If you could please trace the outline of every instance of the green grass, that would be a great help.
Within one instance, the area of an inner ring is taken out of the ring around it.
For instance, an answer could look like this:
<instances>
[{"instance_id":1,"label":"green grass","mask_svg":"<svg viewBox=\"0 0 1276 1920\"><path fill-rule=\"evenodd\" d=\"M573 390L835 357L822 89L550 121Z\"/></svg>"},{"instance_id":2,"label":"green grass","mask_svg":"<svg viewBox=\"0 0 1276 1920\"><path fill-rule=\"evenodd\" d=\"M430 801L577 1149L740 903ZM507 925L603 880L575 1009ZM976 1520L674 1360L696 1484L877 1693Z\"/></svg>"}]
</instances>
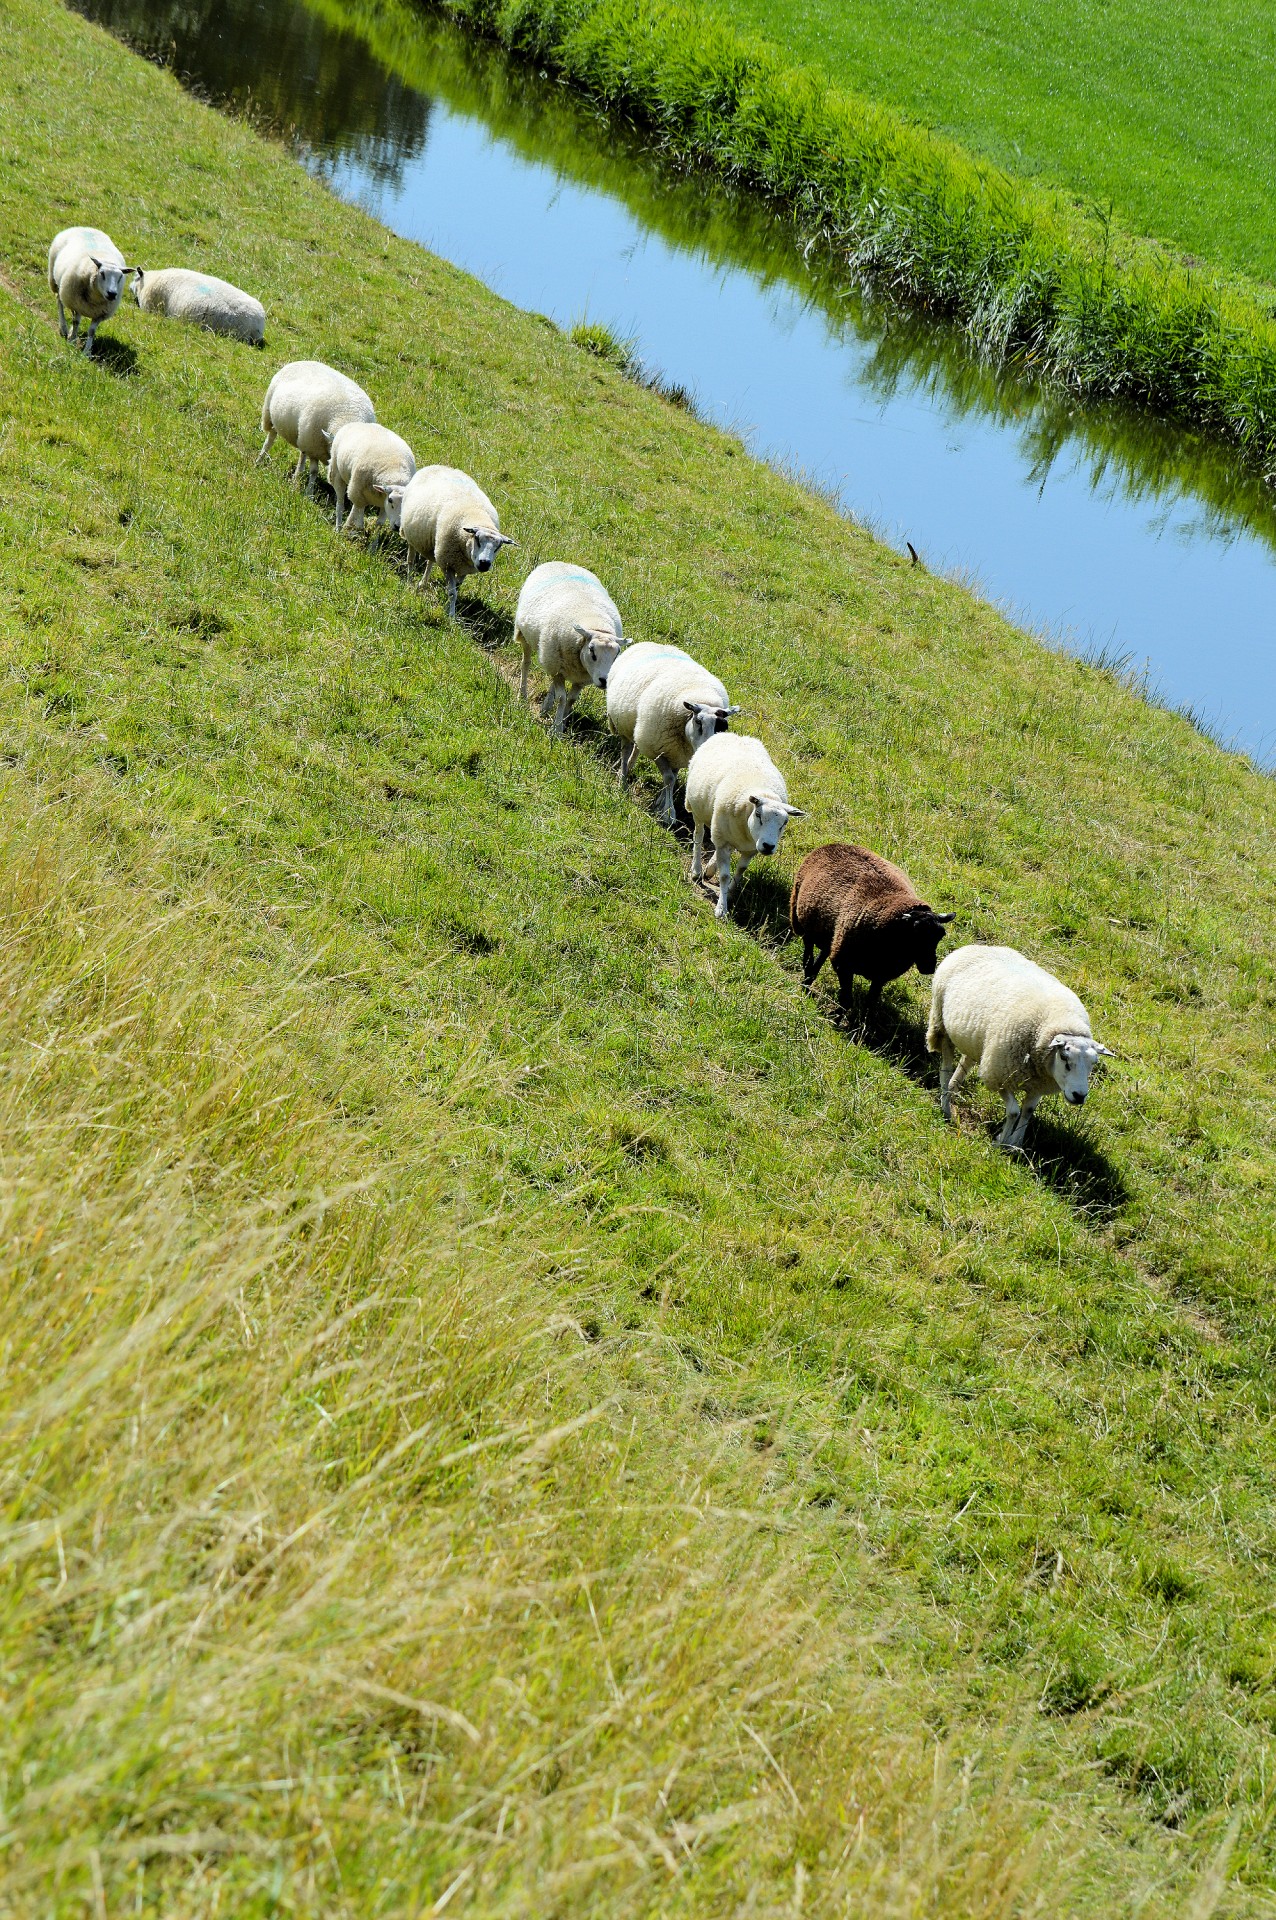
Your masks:
<instances>
[{"instance_id":1,"label":"green grass","mask_svg":"<svg viewBox=\"0 0 1276 1920\"><path fill-rule=\"evenodd\" d=\"M322 191L287 158L47 0L14 0L0 54L0 346L6 370L0 520L6 835L0 857L6 1285L0 1310L4 1504L0 1525L0 1912L194 1914L657 1913L1105 1914L1270 1911L1273 1682L1270 1314L1276 789L1105 674L1046 652L955 587L911 568L711 430ZM1083 1115L1046 1121L1023 1163L991 1149L987 1095L945 1131L919 1045L923 989L902 985L871 1045L841 1030L781 942L785 883L807 846L857 836L898 858L969 936L1012 938L1075 983L1120 1059ZM636 636L674 635L723 673L809 811L725 930L685 881L685 852L618 790L596 710L558 747L511 696L508 621L523 568L563 553L600 568ZM300 354L339 361L418 450L474 470L520 542L461 624L252 459L269 368ZM265 356L129 312L94 365L58 340L42 267L51 232L93 216L142 259L196 257L260 292L271 315Z\"/></svg>"},{"instance_id":2,"label":"green grass","mask_svg":"<svg viewBox=\"0 0 1276 1920\"><path fill-rule=\"evenodd\" d=\"M1251 0L1228 0L1212 8L1128 0L1115 7L1078 0L1055 6L1021 0L924 0L904 11L889 0L864 0L852 7L827 0L717 0L717 11L744 29L764 35L840 84L913 115L1015 174L1032 176L1113 206L1123 225L1170 241L1217 264L1271 280L1276 277L1276 227L1270 185L1276 162L1276 126L1270 107L1276 85L1276 20Z\"/></svg>"}]
</instances>

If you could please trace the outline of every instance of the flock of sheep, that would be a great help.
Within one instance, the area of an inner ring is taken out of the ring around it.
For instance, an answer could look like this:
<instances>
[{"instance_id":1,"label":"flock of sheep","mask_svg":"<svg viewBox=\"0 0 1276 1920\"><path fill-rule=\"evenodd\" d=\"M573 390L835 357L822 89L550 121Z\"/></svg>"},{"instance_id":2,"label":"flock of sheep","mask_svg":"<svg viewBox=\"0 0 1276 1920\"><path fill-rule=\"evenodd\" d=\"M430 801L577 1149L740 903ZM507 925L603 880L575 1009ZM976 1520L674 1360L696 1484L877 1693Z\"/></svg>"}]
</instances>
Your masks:
<instances>
[{"instance_id":1,"label":"flock of sheep","mask_svg":"<svg viewBox=\"0 0 1276 1920\"><path fill-rule=\"evenodd\" d=\"M897 866L861 847L833 843L813 850L800 864L789 899L790 923L803 942L803 978L810 987L827 958L837 976L842 1006L850 1006L856 976L867 981L870 999L912 967L934 979L926 1045L940 1057L940 1110L949 1120L952 1096L972 1069L1005 1100L1005 1119L997 1144L1018 1149L1039 1100L1056 1091L1079 1106L1105 1048L1094 1041L1085 1007L1063 983L1014 949L972 943L936 960L951 914L936 913ZM731 895L754 857L773 855L796 808L762 740L729 732L736 708L722 683L679 646L626 640L619 610L597 575L580 565L551 560L532 569L519 592L513 633L523 652L519 697L527 702L533 656L550 680L545 709L558 737L580 694L592 685L605 695L608 728L619 738L622 785L638 756L653 761L662 778L661 813L668 826L676 823L676 775L685 769L685 802L693 824L691 880L717 882L717 918L729 916ZM371 399L352 379L318 361L285 364L271 380L263 403L261 464L278 438L296 452L293 483L313 482L322 465L334 490L336 530L354 536L375 514L377 538L394 529L428 578L436 565L443 575L453 619L462 578L489 572L502 548L516 544L501 531L496 508L475 481L461 470L439 465L418 469L408 442L378 423ZM224 281L182 268L149 273L131 266L102 230L80 227L60 232L49 249L49 276L63 337L77 338L81 318L89 321L84 350L91 353L97 326L115 312L128 278L144 311L193 322L259 346L264 343L265 311L253 297Z\"/></svg>"}]
</instances>

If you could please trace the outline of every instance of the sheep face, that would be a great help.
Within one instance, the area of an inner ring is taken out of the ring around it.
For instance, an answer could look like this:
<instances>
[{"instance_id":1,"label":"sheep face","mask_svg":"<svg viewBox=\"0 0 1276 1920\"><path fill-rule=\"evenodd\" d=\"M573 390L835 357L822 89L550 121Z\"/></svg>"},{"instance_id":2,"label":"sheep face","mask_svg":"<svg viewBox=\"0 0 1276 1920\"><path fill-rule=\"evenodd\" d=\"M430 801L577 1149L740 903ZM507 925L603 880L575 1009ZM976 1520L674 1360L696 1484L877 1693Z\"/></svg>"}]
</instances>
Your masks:
<instances>
[{"instance_id":1,"label":"sheep face","mask_svg":"<svg viewBox=\"0 0 1276 1920\"><path fill-rule=\"evenodd\" d=\"M901 974L913 965L922 976L932 976L936 970L938 945L946 936L947 928L955 916L951 913L938 915L926 905L907 910L900 918L901 944L902 952L907 955L898 970Z\"/></svg>"},{"instance_id":2,"label":"sheep face","mask_svg":"<svg viewBox=\"0 0 1276 1920\"><path fill-rule=\"evenodd\" d=\"M802 817L802 810L792 807L772 794L754 793L749 796L750 810L747 821L747 828L757 853L763 855L774 854L790 818Z\"/></svg>"},{"instance_id":3,"label":"sheep face","mask_svg":"<svg viewBox=\"0 0 1276 1920\"><path fill-rule=\"evenodd\" d=\"M385 491L381 511L382 520L387 527L396 531L400 529L402 509L405 488L396 484Z\"/></svg>"},{"instance_id":4,"label":"sheep face","mask_svg":"<svg viewBox=\"0 0 1276 1920\"><path fill-rule=\"evenodd\" d=\"M684 729L684 735L693 753L708 739L715 734L729 731L729 719L741 710L736 706L718 707L685 699L683 705L689 716Z\"/></svg>"},{"instance_id":5,"label":"sheep face","mask_svg":"<svg viewBox=\"0 0 1276 1920\"><path fill-rule=\"evenodd\" d=\"M1091 1079L1101 1057L1111 1057L1110 1050L1085 1036L1059 1035L1051 1044L1048 1054L1048 1065L1053 1078L1068 1102L1073 1105L1083 1105L1089 1091Z\"/></svg>"},{"instance_id":6,"label":"sheep face","mask_svg":"<svg viewBox=\"0 0 1276 1920\"><path fill-rule=\"evenodd\" d=\"M477 573L485 573L491 569L495 559L502 547L514 544L513 540L492 527L468 524L463 527L472 568Z\"/></svg>"},{"instance_id":7,"label":"sheep face","mask_svg":"<svg viewBox=\"0 0 1276 1920\"><path fill-rule=\"evenodd\" d=\"M102 263L95 256L91 256L95 272L92 284L92 293L106 304L112 314L117 306L122 293L127 270L116 265Z\"/></svg>"},{"instance_id":8,"label":"sheep face","mask_svg":"<svg viewBox=\"0 0 1276 1920\"><path fill-rule=\"evenodd\" d=\"M578 625L574 630L583 638L579 656L582 668L594 686L605 691L610 670L626 643L609 629L590 629Z\"/></svg>"}]
</instances>

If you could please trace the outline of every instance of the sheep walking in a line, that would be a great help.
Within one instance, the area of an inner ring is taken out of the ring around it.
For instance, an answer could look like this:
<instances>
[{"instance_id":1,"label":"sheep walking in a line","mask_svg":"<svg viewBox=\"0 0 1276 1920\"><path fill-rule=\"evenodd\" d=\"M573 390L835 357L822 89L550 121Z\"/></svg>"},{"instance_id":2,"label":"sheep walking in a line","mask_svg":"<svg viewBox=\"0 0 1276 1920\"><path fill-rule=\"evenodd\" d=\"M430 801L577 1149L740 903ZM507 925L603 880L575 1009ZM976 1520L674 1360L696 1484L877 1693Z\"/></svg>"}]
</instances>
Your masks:
<instances>
[{"instance_id":1,"label":"sheep walking in a line","mask_svg":"<svg viewBox=\"0 0 1276 1920\"><path fill-rule=\"evenodd\" d=\"M608 726L621 739L620 780L625 785L637 755L654 761L663 781L661 816L670 827L677 821L675 792L678 771L686 767L697 749L717 732L725 732L738 708L730 704L724 685L678 646L642 641L627 648L612 668L606 688Z\"/></svg>"},{"instance_id":2,"label":"sheep walking in a line","mask_svg":"<svg viewBox=\"0 0 1276 1920\"><path fill-rule=\"evenodd\" d=\"M260 348L264 347L265 309L256 298L223 279L191 269L169 268L137 273L133 290L138 306L147 314L183 321Z\"/></svg>"},{"instance_id":3,"label":"sheep walking in a line","mask_svg":"<svg viewBox=\"0 0 1276 1920\"><path fill-rule=\"evenodd\" d=\"M626 645L619 611L598 577L589 570L568 562L550 561L537 566L524 581L516 608L513 636L523 651L519 698L525 702L529 699L528 672L534 655L550 678L550 728L555 737L562 736L567 718L584 688L591 684L606 692L611 671Z\"/></svg>"},{"instance_id":4,"label":"sheep walking in a line","mask_svg":"<svg viewBox=\"0 0 1276 1920\"><path fill-rule=\"evenodd\" d=\"M264 463L276 438L281 438L299 454L291 479L298 485L305 474L311 487L320 465L328 461L332 440L339 428L352 421L375 423L375 410L369 396L352 379L326 364L314 361L296 361L282 366L271 379L263 403L261 425L266 437L256 464Z\"/></svg>"},{"instance_id":5,"label":"sheep walking in a line","mask_svg":"<svg viewBox=\"0 0 1276 1920\"><path fill-rule=\"evenodd\" d=\"M57 300L60 333L63 339L78 340L81 319L89 322L83 345L84 354L91 356L98 326L116 314L128 275L140 275L140 268L126 266L123 254L104 231L89 227L75 227L60 231L50 245L48 259L48 283ZM67 311L73 316L73 325L68 330Z\"/></svg>"},{"instance_id":6,"label":"sheep walking in a line","mask_svg":"<svg viewBox=\"0 0 1276 1920\"><path fill-rule=\"evenodd\" d=\"M876 1003L883 985L915 967L923 975L935 974L938 947L954 914L937 912L919 896L905 873L884 858L860 846L834 843L814 849L800 864L788 903L793 930L803 941L803 983L812 986L827 958L838 979L840 1005L850 1007L856 975L868 981L868 1003Z\"/></svg>"},{"instance_id":7,"label":"sheep walking in a line","mask_svg":"<svg viewBox=\"0 0 1276 1920\"><path fill-rule=\"evenodd\" d=\"M352 422L340 427L333 436L329 456L329 478L335 493L335 530L352 535L363 528L367 512L378 515L378 537L383 527L399 528L405 492L417 469L412 450L401 437L376 423Z\"/></svg>"},{"instance_id":8,"label":"sheep walking in a line","mask_svg":"<svg viewBox=\"0 0 1276 1920\"><path fill-rule=\"evenodd\" d=\"M502 548L517 544L501 532L496 508L475 481L464 471L437 464L418 469L404 493L398 528L410 551L421 555L424 565L423 585L428 582L433 566L437 564L447 583L449 617L456 619L459 584L463 577L489 572Z\"/></svg>"},{"instance_id":9,"label":"sheep walking in a line","mask_svg":"<svg viewBox=\"0 0 1276 1920\"><path fill-rule=\"evenodd\" d=\"M687 774L686 803L694 823L691 880L698 883L704 875L704 839L707 831L713 843L718 894L715 915L722 920L728 916L732 883L741 881L755 855L772 856L790 819L802 817L802 810L789 805L786 782L759 738L728 733L711 736L692 756ZM741 862L733 877L733 857L738 854Z\"/></svg>"},{"instance_id":10,"label":"sheep walking in a line","mask_svg":"<svg viewBox=\"0 0 1276 1920\"><path fill-rule=\"evenodd\" d=\"M1021 1146L1031 1117L1041 1098L1060 1091L1073 1106L1084 1103L1097 1062L1111 1051L1093 1040L1088 1015L1079 998L1058 979L1011 947L967 945L946 956L935 973L927 1038L928 1050L940 1053L940 1103L944 1119L951 1119L951 1099L971 1069L1005 1100L1005 1121L997 1143L1010 1151Z\"/></svg>"}]
</instances>

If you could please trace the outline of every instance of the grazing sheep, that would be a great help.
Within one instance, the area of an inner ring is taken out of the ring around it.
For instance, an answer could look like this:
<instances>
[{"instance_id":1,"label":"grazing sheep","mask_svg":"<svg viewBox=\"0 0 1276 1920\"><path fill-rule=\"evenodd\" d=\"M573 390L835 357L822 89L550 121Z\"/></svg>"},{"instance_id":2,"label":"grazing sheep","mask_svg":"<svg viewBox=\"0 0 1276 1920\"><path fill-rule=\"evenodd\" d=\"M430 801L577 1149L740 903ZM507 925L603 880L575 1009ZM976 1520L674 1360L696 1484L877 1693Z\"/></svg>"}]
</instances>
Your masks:
<instances>
[{"instance_id":1,"label":"grazing sheep","mask_svg":"<svg viewBox=\"0 0 1276 1920\"><path fill-rule=\"evenodd\" d=\"M621 740L620 775L622 786L627 780L636 755L654 760L663 780L662 815L671 827L676 821L675 783L678 770L687 766L696 749L715 733L727 731L730 717L740 710L729 703L725 687L680 647L643 641L626 649L609 674L606 691L608 724Z\"/></svg>"},{"instance_id":2,"label":"grazing sheep","mask_svg":"<svg viewBox=\"0 0 1276 1920\"><path fill-rule=\"evenodd\" d=\"M869 981L869 1003L877 1001L883 985L915 967L925 976L935 973L937 947L954 915L937 913L917 893L906 875L896 866L864 847L831 843L811 851L800 864L791 892L789 906L792 930L803 939L804 984L811 986L828 958L838 979L840 1004L849 1008L856 974Z\"/></svg>"},{"instance_id":3,"label":"grazing sheep","mask_svg":"<svg viewBox=\"0 0 1276 1920\"><path fill-rule=\"evenodd\" d=\"M352 421L374 423L376 415L371 399L352 379L325 364L315 361L298 361L283 365L270 381L263 404L261 424L266 438L256 463L265 461L277 436L299 452L292 479L297 485L309 467L308 481L311 486L320 465L328 461L332 438L340 427Z\"/></svg>"},{"instance_id":4,"label":"grazing sheep","mask_svg":"<svg viewBox=\"0 0 1276 1920\"><path fill-rule=\"evenodd\" d=\"M404 439L376 423L351 422L339 428L332 439L329 457L329 478L334 489L336 530L350 534L363 528L366 511L378 515L378 529L399 527L405 492L416 471L414 455Z\"/></svg>"},{"instance_id":5,"label":"grazing sheep","mask_svg":"<svg viewBox=\"0 0 1276 1920\"><path fill-rule=\"evenodd\" d=\"M789 819L802 817L802 811L788 804L786 784L761 741L752 736L726 733L713 735L692 756L688 770L685 799L694 823L691 880L700 881L703 873L703 852L706 829L713 841L718 894L715 916L723 920L728 916L734 853L742 857L734 878L740 881L754 856L774 854Z\"/></svg>"},{"instance_id":6,"label":"grazing sheep","mask_svg":"<svg viewBox=\"0 0 1276 1920\"><path fill-rule=\"evenodd\" d=\"M259 348L264 347L265 311L259 300L223 279L191 269L171 268L138 272L133 291L139 307L146 313L188 322Z\"/></svg>"},{"instance_id":7,"label":"grazing sheep","mask_svg":"<svg viewBox=\"0 0 1276 1920\"><path fill-rule=\"evenodd\" d=\"M78 340L81 318L90 321L82 350L91 356L98 325L115 314L128 276L141 273L141 269L126 266L122 252L104 231L89 227L76 227L60 231L50 245L48 259L49 285L57 300L60 332L64 339ZM66 319L68 309L74 318L69 332Z\"/></svg>"},{"instance_id":8,"label":"grazing sheep","mask_svg":"<svg viewBox=\"0 0 1276 1920\"><path fill-rule=\"evenodd\" d=\"M951 1119L951 1100L972 1065L986 1085L1004 1096L1006 1118L997 1143L1007 1150L1021 1146L1031 1116L1041 1098L1060 1090L1072 1105L1084 1103L1098 1059L1111 1051L1093 1040L1088 1016L1079 998L1059 980L1011 947L968 945L948 954L935 973L927 1038L928 1050L940 1053L940 1103L944 1119Z\"/></svg>"},{"instance_id":9,"label":"grazing sheep","mask_svg":"<svg viewBox=\"0 0 1276 1920\"><path fill-rule=\"evenodd\" d=\"M523 652L519 699L528 701L528 672L533 653L550 677L552 734L559 737L582 689L591 684L606 692L610 671L626 645L619 612L597 576L585 568L561 561L548 561L536 567L525 580L516 606L514 636Z\"/></svg>"},{"instance_id":10,"label":"grazing sheep","mask_svg":"<svg viewBox=\"0 0 1276 1920\"><path fill-rule=\"evenodd\" d=\"M434 464L418 470L406 489L398 528L408 548L422 555L424 563L423 585L429 579L432 566L437 565L446 579L450 617L456 619L459 580L473 573L487 573L501 549L517 543L501 533L495 507L473 479L461 470Z\"/></svg>"}]
</instances>

